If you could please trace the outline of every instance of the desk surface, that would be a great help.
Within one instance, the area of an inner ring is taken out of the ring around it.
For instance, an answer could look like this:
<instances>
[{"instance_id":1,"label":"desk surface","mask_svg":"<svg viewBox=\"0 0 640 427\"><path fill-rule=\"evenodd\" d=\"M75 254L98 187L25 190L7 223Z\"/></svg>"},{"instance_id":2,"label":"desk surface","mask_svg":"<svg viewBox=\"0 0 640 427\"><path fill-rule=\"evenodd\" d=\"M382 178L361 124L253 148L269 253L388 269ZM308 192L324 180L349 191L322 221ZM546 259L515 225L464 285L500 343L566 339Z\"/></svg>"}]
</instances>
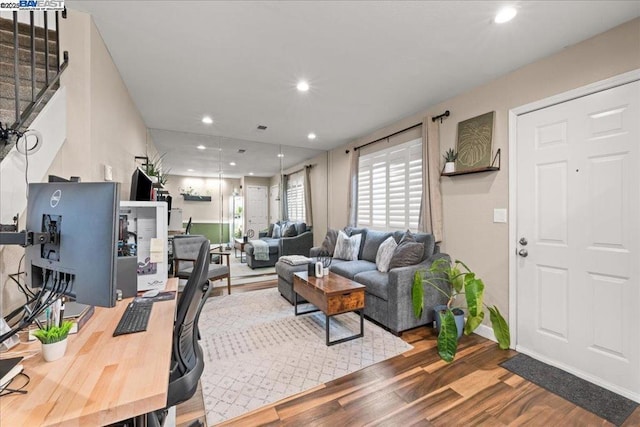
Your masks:
<instances>
[{"instance_id":1,"label":"desk surface","mask_svg":"<svg viewBox=\"0 0 640 427\"><path fill-rule=\"evenodd\" d=\"M111 336L131 298L121 301L112 309L96 307L94 314L78 334L70 335L66 354L62 359L47 363L42 359L39 342L21 343L10 352L37 351L36 355L23 359L24 371L31 379L25 395L11 395L0 398L1 425L11 426L60 425L104 425L162 408L166 405L170 364L173 326L175 315L176 299L154 303L147 331L115 337ZM176 290L178 279L172 278L167 281L166 290Z\"/></svg>"}]
</instances>

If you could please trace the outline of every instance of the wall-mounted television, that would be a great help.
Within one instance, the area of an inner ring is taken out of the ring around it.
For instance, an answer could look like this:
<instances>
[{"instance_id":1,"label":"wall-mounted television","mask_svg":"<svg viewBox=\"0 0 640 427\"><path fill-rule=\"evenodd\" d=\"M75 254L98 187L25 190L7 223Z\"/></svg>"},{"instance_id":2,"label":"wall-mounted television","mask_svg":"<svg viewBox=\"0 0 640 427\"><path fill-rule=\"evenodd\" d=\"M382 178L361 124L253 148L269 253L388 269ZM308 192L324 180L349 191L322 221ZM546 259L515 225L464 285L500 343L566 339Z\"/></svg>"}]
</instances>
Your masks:
<instances>
[{"instance_id":1,"label":"wall-mounted television","mask_svg":"<svg viewBox=\"0 0 640 427\"><path fill-rule=\"evenodd\" d=\"M153 182L149 176L141 169L138 167L134 172L131 179L130 201L153 201Z\"/></svg>"}]
</instances>

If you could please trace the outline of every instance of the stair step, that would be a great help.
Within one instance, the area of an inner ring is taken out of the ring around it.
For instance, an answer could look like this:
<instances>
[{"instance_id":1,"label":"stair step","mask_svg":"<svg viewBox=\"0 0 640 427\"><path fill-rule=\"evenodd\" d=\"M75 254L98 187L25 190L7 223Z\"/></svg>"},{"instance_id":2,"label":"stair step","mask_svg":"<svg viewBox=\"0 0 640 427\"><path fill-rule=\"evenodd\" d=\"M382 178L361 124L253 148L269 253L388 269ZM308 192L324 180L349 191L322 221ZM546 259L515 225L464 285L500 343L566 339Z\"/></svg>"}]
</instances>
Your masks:
<instances>
[{"instance_id":1,"label":"stair step","mask_svg":"<svg viewBox=\"0 0 640 427\"><path fill-rule=\"evenodd\" d=\"M13 64L14 60L15 49L12 45L8 46L0 43L0 61L4 62L8 62ZM20 64L31 65L31 54L30 50L20 49L18 50L19 62ZM36 66L44 67L45 63L45 56L44 52L36 52ZM49 63L55 65L57 60L55 53L49 53Z\"/></svg>"},{"instance_id":2,"label":"stair step","mask_svg":"<svg viewBox=\"0 0 640 427\"><path fill-rule=\"evenodd\" d=\"M0 43L9 46L14 46L14 39L13 30L9 31L0 29ZM19 42L19 47L21 48L30 50L31 46L31 39L30 35L24 34L19 34L18 40ZM44 52L45 40L42 38L35 37L35 45L36 51ZM55 52L55 38L49 40L49 48L50 52Z\"/></svg>"},{"instance_id":3,"label":"stair step","mask_svg":"<svg viewBox=\"0 0 640 427\"><path fill-rule=\"evenodd\" d=\"M0 60L0 78L10 78L10 82L13 80L14 72L14 66L13 62L7 63ZM19 71L20 79L22 80L31 81L31 68L30 64L28 65L19 65ZM44 67L37 67L35 71L36 79L37 82L45 82L45 72ZM50 68L50 78L55 75L55 70Z\"/></svg>"},{"instance_id":4,"label":"stair step","mask_svg":"<svg viewBox=\"0 0 640 427\"><path fill-rule=\"evenodd\" d=\"M15 97L15 86L14 82L8 82L0 81L0 98L4 98L13 100ZM31 95L32 89L30 81L21 81L20 89L19 94L21 102L31 102ZM44 86L43 84L36 84L35 91L36 96Z\"/></svg>"},{"instance_id":5,"label":"stair step","mask_svg":"<svg viewBox=\"0 0 640 427\"><path fill-rule=\"evenodd\" d=\"M13 19L0 18L0 30L10 31L13 32ZM30 25L25 23L18 23L18 34L30 35ZM36 31L36 37L44 39L45 32L43 27L35 27ZM49 39L55 39L56 30L48 29ZM54 20L54 14L49 14L50 21Z\"/></svg>"},{"instance_id":6,"label":"stair step","mask_svg":"<svg viewBox=\"0 0 640 427\"><path fill-rule=\"evenodd\" d=\"M4 124L7 123L12 124L16 121L15 112L15 104L13 96L9 97L11 98L0 97L0 122ZM59 83L56 83L51 90L47 91L45 95L43 100L40 105L42 106L52 97L55 92L59 87ZM21 112L28 106L31 101L30 96L30 90L29 92L29 98L26 100L22 100L23 97L21 96L20 108Z\"/></svg>"}]
</instances>

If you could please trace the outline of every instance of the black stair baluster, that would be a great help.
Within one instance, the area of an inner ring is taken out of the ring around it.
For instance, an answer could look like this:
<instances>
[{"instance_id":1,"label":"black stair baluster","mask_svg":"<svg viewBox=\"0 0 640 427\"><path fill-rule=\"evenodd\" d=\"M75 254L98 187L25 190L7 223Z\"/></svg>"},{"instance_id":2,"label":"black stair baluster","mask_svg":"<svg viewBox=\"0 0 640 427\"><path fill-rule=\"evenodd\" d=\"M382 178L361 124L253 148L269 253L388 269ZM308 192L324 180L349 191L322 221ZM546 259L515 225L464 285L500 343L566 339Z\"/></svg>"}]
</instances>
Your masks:
<instances>
[{"instance_id":1,"label":"black stair baluster","mask_svg":"<svg viewBox=\"0 0 640 427\"><path fill-rule=\"evenodd\" d=\"M35 102L36 92L36 82L35 78L36 70L35 34L34 11L30 11L30 33L31 41L30 39L31 57L31 102Z\"/></svg>"},{"instance_id":2,"label":"black stair baluster","mask_svg":"<svg viewBox=\"0 0 640 427\"><path fill-rule=\"evenodd\" d=\"M20 117L20 104L19 81L19 39L18 16L18 11L13 11L14 27L14 63L15 101L15 107L16 123Z\"/></svg>"},{"instance_id":3,"label":"black stair baluster","mask_svg":"<svg viewBox=\"0 0 640 427\"><path fill-rule=\"evenodd\" d=\"M59 28L60 30L59 21L59 13L57 10L55 13L56 35L55 43L56 49L56 73L60 73L60 46L59 33L60 35Z\"/></svg>"},{"instance_id":4,"label":"black stair baluster","mask_svg":"<svg viewBox=\"0 0 640 427\"><path fill-rule=\"evenodd\" d=\"M44 29L45 33L44 37L45 45L45 86L49 86L49 45L48 22L48 12L44 10Z\"/></svg>"}]
</instances>

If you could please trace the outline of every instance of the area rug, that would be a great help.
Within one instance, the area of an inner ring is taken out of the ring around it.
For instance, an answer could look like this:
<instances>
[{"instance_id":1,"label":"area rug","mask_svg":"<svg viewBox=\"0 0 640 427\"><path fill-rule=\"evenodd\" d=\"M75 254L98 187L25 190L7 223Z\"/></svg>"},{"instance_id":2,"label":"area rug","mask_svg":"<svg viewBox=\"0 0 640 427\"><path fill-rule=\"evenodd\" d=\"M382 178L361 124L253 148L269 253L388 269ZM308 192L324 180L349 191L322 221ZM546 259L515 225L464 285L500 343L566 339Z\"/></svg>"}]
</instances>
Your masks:
<instances>
[{"instance_id":1,"label":"area rug","mask_svg":"<svg viewBox=\"0 0 640 427\"><path fill-rule=\"evenodd\" d=\"M230 261L230 266L231 286L233 286L264 281L277 280L277 275L275 271L275 267L265 267L252 269L244 262L240 262L240 257L236 258L234 255L233 250L231 250ZM226 287L227 283L226 279L213 282L213 287Z\"/></svg>"},{"instance_id":2,"label":"area rug","mask_svg":"<svg viewBox=\"0 0 640 427\"><path fill-rule=\"evenodd\" d=\"M293 315L294 308L273 288L210 298L203 309L199 322L199 327L202 337L201 344L205 353L205 368L201 381L208 425L213 425L292 395L301 392L402 353L413 347L401 339L366 320L364 324L364 337L329 347L325 346L325 319L323 313L314 313L298 316ZM331 318L331 339L335 340L359 331L359 316L353 312ZM304 305L302 309L312 308Z\"/></svg>"},{"instance_id":3,"label":"area rug","mask_svg":"<svg viewBox=\"0 0 640 427\"><path fill-rule=\"evenodd\" d=\"M571 402L618 426L622 424L638 406L636 402L582 379L555 367L546 364L523 354L519 354L502 363L502 367Z\"/></svg>"}]
</instances>

